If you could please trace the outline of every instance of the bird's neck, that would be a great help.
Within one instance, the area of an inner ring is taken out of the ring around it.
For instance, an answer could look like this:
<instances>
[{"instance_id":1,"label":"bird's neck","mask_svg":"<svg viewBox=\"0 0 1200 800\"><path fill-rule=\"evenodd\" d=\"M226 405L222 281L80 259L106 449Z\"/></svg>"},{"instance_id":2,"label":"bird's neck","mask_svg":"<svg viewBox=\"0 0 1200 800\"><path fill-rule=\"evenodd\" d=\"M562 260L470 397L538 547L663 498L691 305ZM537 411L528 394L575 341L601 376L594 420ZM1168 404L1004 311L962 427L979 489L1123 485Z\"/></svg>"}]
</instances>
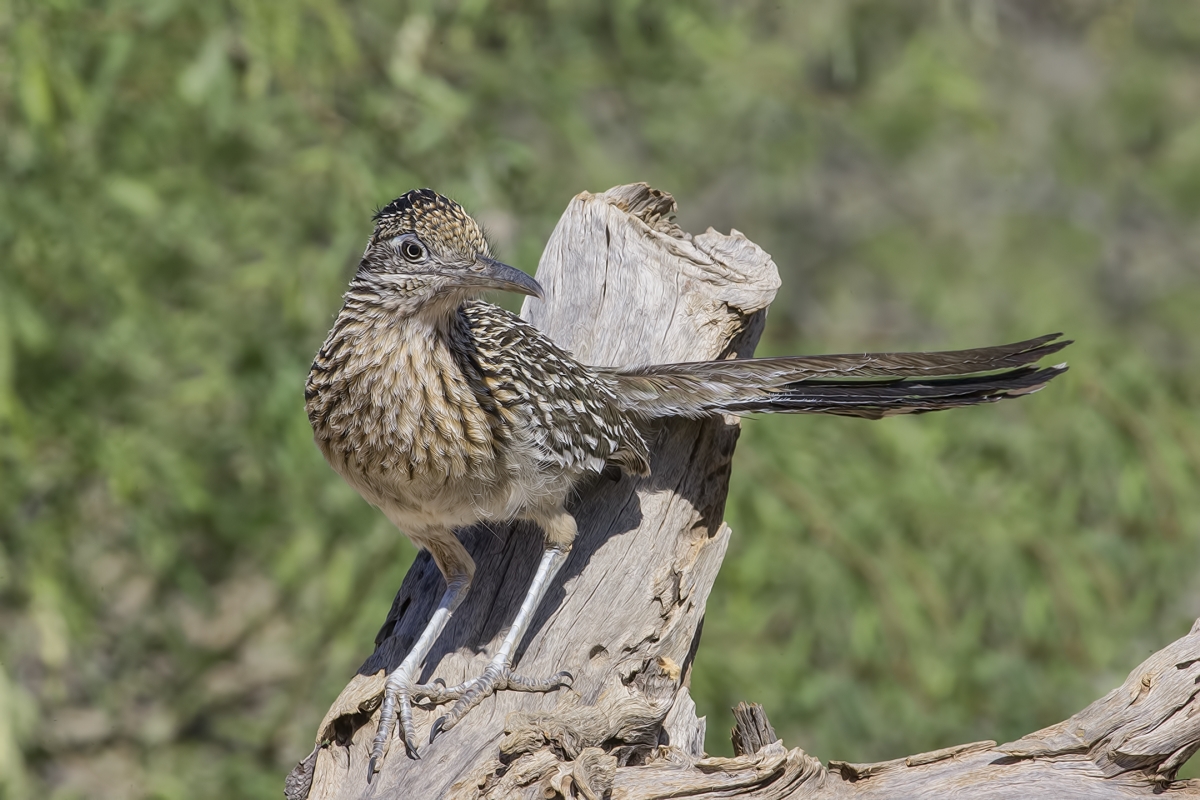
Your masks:
<instances>
[{"instance_id":1,"label":"bird's neck","mask_svg":"<svg viewBox=\"0 0 1200 800\"><path fill-rule=\"evenodd\" d=\"M445 333L453 323L462 305L473 297L465 291L430 291L424 287L413 290L370 274L359 274L352 282L344 297L344 304L338 319L345 317L366 321L389 328L413 327L420 329L430 329Z\"/></svg>"},{"instance_id":2,"label":"bird's neck","mask_svg":"<svg viewBox=\"0 0 1200 800\"><path fill-rule=\"evenodd\" d=\"M368 476L389 473L408 477L409 481L435 480L440 486L448 480L466 480L471 471L495 460L488 443L499 420L478 390L480 379L462 345L461 319L452 305L406 306L367 287L352 285L338 318L314 362L305 390L306 408L319 447L336 470L383 508L388 496L373 494L380 485ZM478 447L475 451L460 446L464 431L471 432ZM489 473L483 477L492 482L496 477Z\"/></svg>"},{"instance_id":3,"label":"bird's neck","mask_svg":"<svg viewBox=\"0 0 1200 800\"><path fill-rule=\"evenodd\" d=\"M440 386L436 373L449 363L451 333L458 311L444 303L421 303L370 283L356 280L345 294L343 307L312 365L306 387L306 406L315 428L326 428L342 409L374 404L382 408L390 403L399 408L406 404L410 390L421 385Z\"/></svg>"}]
</instances>

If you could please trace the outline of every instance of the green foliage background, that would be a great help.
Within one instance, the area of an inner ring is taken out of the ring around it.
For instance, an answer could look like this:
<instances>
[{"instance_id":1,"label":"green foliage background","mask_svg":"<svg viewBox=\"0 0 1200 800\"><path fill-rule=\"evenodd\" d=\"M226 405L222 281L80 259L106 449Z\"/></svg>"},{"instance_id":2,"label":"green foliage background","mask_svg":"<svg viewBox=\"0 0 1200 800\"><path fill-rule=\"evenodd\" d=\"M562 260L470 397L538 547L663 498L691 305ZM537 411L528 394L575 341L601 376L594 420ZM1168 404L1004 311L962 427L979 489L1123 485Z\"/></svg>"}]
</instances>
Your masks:
<instances>
[{"instance_id":1,"label":"green foliage background","mask_svg":"<svg viewBox=\"0 0 1200 800\"><path fill-rule=\"evenodd\" d=\"M1114 685L1146 654L1182 634L1200 611L1200 433L1195 410L1200 400L1200 6L1188 1L816 0L805 2L262 0L0 0L0 797L183 798L278 796L285 771L308 751L320 715L364 656L414 551L326 467L310 441L301 387L379 206L410 187L433 185L479 214L506 260L532 269L552 225L573 194L642 179L676 194L685 229L738 227L774 255L785 280L760 352L967 347L1065 329L1072 371L1039 396L1000 406L884 423L802 418L749 420L737 455L729 511L735 541L712 597L693 685L714 752L727 752L728 706L741 699L762 701L786 742L827 758L874 760L986 737L1004 740L1065 717Z\"/></svg>"}]
</instances>

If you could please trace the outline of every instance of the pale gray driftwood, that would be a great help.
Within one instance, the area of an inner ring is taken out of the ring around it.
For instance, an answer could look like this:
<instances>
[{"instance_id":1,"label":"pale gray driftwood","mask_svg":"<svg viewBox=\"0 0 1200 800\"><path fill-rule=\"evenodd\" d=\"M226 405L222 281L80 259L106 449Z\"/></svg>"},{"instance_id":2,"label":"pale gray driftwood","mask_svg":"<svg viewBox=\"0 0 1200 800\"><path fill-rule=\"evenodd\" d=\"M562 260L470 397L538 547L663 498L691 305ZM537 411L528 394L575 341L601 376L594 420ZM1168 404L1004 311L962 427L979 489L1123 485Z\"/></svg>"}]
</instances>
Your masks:
<instances>
[{"instance_id":1,"label":"pale gray driftwood","mask_svg":"<svg viewBox=\"0 0 1200 800\"><path fill-rule=\"evenodd\" d=\"M793 800L898 800L909 798L1092 800L1120 800L1156 796L1200 798L1200 781L1174 781L1174 773L1200 746L1200 624L1198 620L1189 634L1156 653L1132 671L1123 685L1067 720L1002 746L990 741L965 744L882 763L860 764L832 761L828 770L798 749L786 750L779 741L741 757L700 759L666 758L616 771L612 793L613 800L655 800L672 797L789 798ZM760 709L740 709L734 743L751 741L770 726Z\"/></svg>"},{"instance_id":2,"label":"pale gray driftwood","mask_svg":"<svg viewBox=\"0 0 1200 800\"><path fill-rule=\"evenodd\" d=\"M287 798L652 798L685 797L794 798L1127 798L1160 794L1200 798L1200 782L1173 782L1174 772L1200 744L1200 628L1138 666L1124 685L1069 720L1004 746L983 741L878 764L823 763L777 741L761 707L739 708L735 758L704 758L704 720L697 717L687 687L707 597L728 543L729 528L721 521L737 424L721 419L704 422L671 421L653 432L653 478L597 482L582 489L572 508L580 524L579 540L518 651L519 671L537 676L568 668L575 676L573 689L547 695L507 693L486 700L453 729L422 749L421 760L411 760L394 741L380 774L368 785L367 763L385 671L397 665L426 622L443 586L429 558L419 557L400 589L371 656L335 702L319 727L317 747L288 778ZM738 233L688 236L670 222L674 199L642 184L574 198L547 245L536 276L547 291L546 303L527 302L525 315L587 363L623 365L750 355L779 280L770 256ZM512 619L539 556L540 533L520 525L467 530L461 536L479 565L474 587L435 647L422 676L456 682L480 672ZM415 714L421 742L443 708Z\"/></svg>"}]
</instances>

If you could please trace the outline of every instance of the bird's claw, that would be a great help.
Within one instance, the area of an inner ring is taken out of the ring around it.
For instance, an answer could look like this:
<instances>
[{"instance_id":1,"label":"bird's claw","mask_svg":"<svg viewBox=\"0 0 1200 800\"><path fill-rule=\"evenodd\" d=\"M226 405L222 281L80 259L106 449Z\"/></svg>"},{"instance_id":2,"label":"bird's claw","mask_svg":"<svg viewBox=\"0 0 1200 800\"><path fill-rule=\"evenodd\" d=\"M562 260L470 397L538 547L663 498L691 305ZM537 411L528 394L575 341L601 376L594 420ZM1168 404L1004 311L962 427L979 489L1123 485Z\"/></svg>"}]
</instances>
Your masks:
<instances>
[{"instance_id":1,"label":"bird's claw","mask_svg":"<svg viewBox=\"0 0 1200 800\"><path fill-rule=\"evenodd\" d=\"M379 706L379 725L371 750L371 761L367 771L367 783L378 770L388 743L396 729L396 721L400 722L400 733L408 758L421 758L416 747L416 728L413 723L413 700L428 700L432 706L457 701L448 713L434 722L430 734L430 742L439 734L455 726L470 711L494 693L506 690L514 692L551 692L563 686L570 686L576 677L564 669L544 680L536 680L514 673L510 663L493 662L488 665L483 674L454 686L447 686L444 680L435 678L426 684L411 684L401 681L391 682L384 686L383 704Z\"/></svg>"},{"instance_id":2,"label":"bird's claw","mask_svg":"<svg viewBox=\"0 0 1200 800\"><path fill-rule=\"evenodd\" d=\"M408 681L400 680L394 682L390 680L385 686L380 712L380 719L370 756L368 774L368 783L374 774L378 772L385 752L395 729L398 718L407 755L412 758L419 759L416 741L416 735L412 712L412 698L415 690L425 687L414 687Z\"/></svg>"},{"instance_id":3,"label":"bird's claw","mask_svg":"<svg viewBox=\"0 0 1200 800\"><path fill-rule=\"evenodd\" d=\"M480 676L448 688L443 684L435 689L431 683L418 688L414 692L424 699L431 700L435 705L455 700L455 704L446 715L435 721L430 734L430 742L439 734L452 728L472 709L489 696L503 690L527 692L549 692L572 684L573 676L568 671L561 671L546 679L533 679L515 673L510 663L494 661L488 665Z\"/></svg>"},{"instance_id":4,"label":"bird's claw","mask_svg":"<svg viewBox=\"0 0 1200 800\"><path fill-rule=\"evenodd\" d=\"M456 700L448 714L435 721L430 732L430 743L439 734L451 728L485 698L499 691L548 692L573 683L573 676L568 671L561 671L548 679L538 680L516 674L507 662L492 661L480 676L449 688L443 679L435 678L429 683L415 685L405 680L389 681L385 686L380 712L380 719L369 762L368 781L378 772L387 746L399 722L400 732L409 758L419 759L413 713L413 701L428 701L432 707Z\"/></svg>"}]
</instances>

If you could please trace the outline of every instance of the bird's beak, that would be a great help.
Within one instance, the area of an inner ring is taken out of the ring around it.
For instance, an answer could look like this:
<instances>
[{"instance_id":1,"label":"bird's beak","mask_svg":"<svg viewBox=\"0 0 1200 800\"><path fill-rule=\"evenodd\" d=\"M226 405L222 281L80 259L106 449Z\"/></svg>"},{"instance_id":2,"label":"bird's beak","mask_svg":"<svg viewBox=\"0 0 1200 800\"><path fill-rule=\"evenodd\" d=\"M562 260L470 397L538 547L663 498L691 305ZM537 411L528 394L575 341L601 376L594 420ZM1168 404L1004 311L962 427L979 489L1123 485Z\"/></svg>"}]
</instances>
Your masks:
<instances>
[{"instance_id":1,"label":"bird's beak","mask_svg":"<svg viewBox=\"0 0 1200 800\"><path fill-rule=\"evenodd\" d=\"M478 255L473 270L461 277L463 283L468 285L514 292L544 300L544 290L536 280L520 270L482 255Z\"/></svg>"}]
</instances>

